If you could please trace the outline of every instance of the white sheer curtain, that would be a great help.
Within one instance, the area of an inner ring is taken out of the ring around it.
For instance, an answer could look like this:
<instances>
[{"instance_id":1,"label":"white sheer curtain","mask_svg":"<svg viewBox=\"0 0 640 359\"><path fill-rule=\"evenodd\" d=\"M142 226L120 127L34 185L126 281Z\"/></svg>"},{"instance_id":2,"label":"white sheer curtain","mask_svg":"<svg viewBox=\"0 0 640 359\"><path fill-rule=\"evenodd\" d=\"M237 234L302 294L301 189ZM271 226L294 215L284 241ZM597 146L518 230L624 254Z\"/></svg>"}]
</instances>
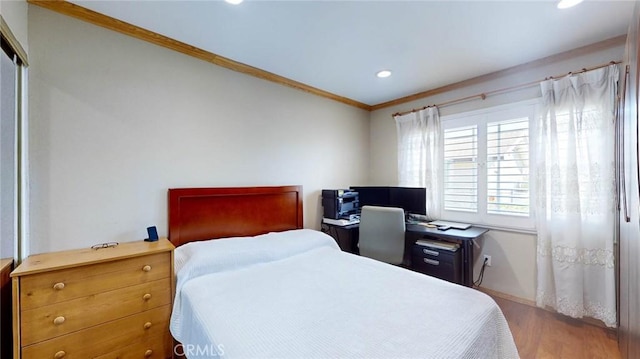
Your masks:
<instances>
[{"instance_id":1,"label":"white sheer curtain","mask_svg":"<svg viewBox=\"0 0 640 359\"><path fill-rule=\"evenodd\" d=\"M614 145L615 135L615 103L618 69L616 64L603 68L554 80L548 80L541 83L542 95L542 111L538 120L536 138L536 219L538 236L537 249L537 291L536 300L538 306L551 306L561 313L578 318L586 316L602 320L607 326L614 327L616 323L616 310L614 256L614 242L616 218L615 167Z\"/></svg>"},{"instance_id":2,"label":"white sheer curtain","mask_svg":"<svg viewBox=\"0 0 640 359\"><path fill-rule=\"evenodd\" d=\"M398 180L400 186L413 187L425 187L427 191L426 206L426 213L429 218L437 220L440 216L440 193L441 189L440 180L440 120L437 107L433 106L419 111L400 116L395 116L398 142Z\"/></svg>"}]
</instances>

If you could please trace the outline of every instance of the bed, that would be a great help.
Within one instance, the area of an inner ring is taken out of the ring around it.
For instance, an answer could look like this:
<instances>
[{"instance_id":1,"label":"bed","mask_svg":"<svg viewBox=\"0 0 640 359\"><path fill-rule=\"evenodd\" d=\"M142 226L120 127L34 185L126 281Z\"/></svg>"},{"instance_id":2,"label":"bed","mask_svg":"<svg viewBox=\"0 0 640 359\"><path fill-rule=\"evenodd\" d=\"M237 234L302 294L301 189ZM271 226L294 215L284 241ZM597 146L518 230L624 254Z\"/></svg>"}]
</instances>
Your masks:
<instances>
[{"instance_id":1,"label":"bed","mask_svg":"<svg viewBox=\"0 0 640 359\"><path fill-rule=\"evenodd\" d=\"M175 245L176 294L171 321L171 333L182 345L178 351L190 358L518 358L518 353L505 318L494 301L481 292L370 259L342 252L332 238L321 232L302 228L302 186L278 187L169 189L169 238Z\"/></svg>"}]
</instances>

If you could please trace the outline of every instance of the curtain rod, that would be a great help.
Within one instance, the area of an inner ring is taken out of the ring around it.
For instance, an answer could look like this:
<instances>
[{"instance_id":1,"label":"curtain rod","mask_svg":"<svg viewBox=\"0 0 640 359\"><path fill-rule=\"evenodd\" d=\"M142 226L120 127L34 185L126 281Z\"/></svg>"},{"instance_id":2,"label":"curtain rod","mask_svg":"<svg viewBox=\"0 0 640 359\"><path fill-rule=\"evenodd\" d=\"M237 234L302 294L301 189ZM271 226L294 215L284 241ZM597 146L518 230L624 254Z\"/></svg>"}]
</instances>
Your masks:
<instances>
[{"instance_id":1,"label":"curtain rod","mask_svg":"<svg viewBox=\"0 0 640 359\"><path fill-rule=\"evenodd\" d=\"M394 113L392 117L400 116L419 111L432 107L438 107L438 108L467 101L478 98L485 100L487 96L521 89L540 84L541 81L552 79L574 74L581 73L621 63L621 61L610 61L609 63L596 66L589 68L584 68L578 71L570 72L566 75L562 75L547 77L543 80L535 81L509 87L499 89L478 94L464 97L432 105L425 106L420 108L416 108L407 111Z\"/></svg>"}]
</instances>

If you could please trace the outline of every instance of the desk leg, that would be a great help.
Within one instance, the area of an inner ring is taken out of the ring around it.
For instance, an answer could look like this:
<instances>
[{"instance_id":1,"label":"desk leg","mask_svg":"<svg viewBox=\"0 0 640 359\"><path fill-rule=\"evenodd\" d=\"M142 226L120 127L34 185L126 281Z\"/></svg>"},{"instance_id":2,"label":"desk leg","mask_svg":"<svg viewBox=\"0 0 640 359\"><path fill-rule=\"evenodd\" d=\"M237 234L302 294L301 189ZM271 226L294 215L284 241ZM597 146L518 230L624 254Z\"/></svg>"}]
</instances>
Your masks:
<instances>
[{"instance_id":1,"label":"desk leg","mask_svg":"<svg viewBox=\"0 0 640 359\"><path fill-rule=\"evenodd\" d=\"M343 251L355 254L359 253L358 246L357 248L359 233L359 228L348 228L331 225L322 222L321 227L321 231L333 237L339 246Z\"/></svg>"},{"instance_id":2,"label":"desk leg","mask_svg":"<svg viewBox=\"0 0 640 359\"><path fill-rule=\"evenodd\" d=\"M463 265L462 272L463 282L462 284L468 287L473 287L473 240L462 240L462 261L463 259L462 267Z\"/></svg>"}]
</instances>

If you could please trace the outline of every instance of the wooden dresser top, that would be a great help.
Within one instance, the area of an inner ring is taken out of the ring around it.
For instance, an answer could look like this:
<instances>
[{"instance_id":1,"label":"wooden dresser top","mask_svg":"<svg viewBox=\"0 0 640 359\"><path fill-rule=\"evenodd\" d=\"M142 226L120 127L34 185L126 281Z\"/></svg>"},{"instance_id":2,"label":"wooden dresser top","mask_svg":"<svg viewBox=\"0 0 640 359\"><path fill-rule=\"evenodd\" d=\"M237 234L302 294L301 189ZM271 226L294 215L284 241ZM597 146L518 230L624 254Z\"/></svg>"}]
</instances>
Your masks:
<instances>
[{"instance_id":1,"label":"wooden dresser top","mask_svg":"<svg viewBox=\"0 0 640 359\"><path fill-rule=\"evenodd\" d=\"M157 253L170 251L174 249L174 245L165 238L162 238L155 242L146 242L141 240L133 242L124 242L114 247L95 249L88 248L38 254L30 256L26 259L11 273L11 277L33 274L47 271L71 268L81 265L92 264L152 254Z\"/></svg>"},{"instance_id":2,"label":"wooden dresser top","mask_svg":"<svg viewBox=\"0 0 640 359\"><path fill-rule=\"evenodd\" d=\"M1 259L0 260L0 268L3 272L5 269L5 268L11 266L13 263L13 258L3 258Z\"/></svg>"}]
</instances>

